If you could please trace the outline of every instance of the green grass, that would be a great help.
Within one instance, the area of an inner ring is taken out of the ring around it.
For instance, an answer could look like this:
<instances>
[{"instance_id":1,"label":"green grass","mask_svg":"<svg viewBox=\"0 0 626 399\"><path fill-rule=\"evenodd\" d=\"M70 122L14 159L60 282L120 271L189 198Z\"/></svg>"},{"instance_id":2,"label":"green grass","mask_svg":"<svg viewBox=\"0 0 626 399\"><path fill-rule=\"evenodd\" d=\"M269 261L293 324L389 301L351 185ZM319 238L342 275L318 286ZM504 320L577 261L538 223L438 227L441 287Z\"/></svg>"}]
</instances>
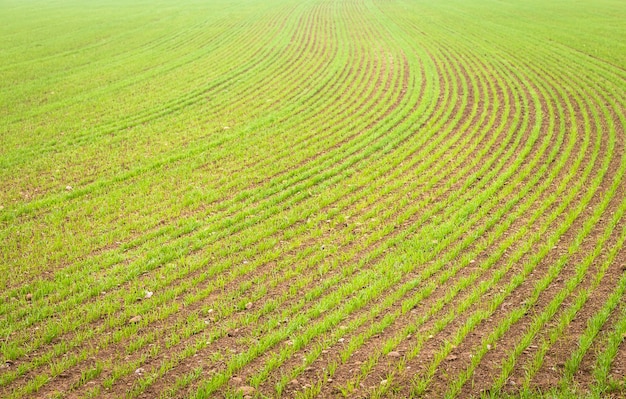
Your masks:
<instances>
[{"instance_id":1,"label":"green grass","mask_svg":"<svg viewBox=\"0 0 626 399\"><path fill-rule=\"evenodd\" d=\"M241 397L239 385L253 386L257 397L623 397L624 391L624 242L626 113L626 7L620 1L364 0L269 0L154 2L13 0L0 2L0 358L0 397Z\"/></svg>"}]
</instances>

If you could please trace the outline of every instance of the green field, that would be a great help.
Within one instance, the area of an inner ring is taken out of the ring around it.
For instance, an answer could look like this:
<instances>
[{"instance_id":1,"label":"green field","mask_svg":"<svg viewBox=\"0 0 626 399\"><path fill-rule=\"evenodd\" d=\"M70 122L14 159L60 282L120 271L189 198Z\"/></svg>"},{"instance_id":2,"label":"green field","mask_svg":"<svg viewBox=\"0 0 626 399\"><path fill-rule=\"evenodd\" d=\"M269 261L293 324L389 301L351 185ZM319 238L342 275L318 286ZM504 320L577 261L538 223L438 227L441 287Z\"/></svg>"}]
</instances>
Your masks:
<instances>
[{"instance_id":1,"label":"green field","mask_svg":"<svg viewBox=\"0 0 626 399\"><path fill-rule=\"evenodd\" d=\"M309 398L626 397L626 2L620 0L97 0L0 0L0 398Z\"/></svg>"}]
</instances>

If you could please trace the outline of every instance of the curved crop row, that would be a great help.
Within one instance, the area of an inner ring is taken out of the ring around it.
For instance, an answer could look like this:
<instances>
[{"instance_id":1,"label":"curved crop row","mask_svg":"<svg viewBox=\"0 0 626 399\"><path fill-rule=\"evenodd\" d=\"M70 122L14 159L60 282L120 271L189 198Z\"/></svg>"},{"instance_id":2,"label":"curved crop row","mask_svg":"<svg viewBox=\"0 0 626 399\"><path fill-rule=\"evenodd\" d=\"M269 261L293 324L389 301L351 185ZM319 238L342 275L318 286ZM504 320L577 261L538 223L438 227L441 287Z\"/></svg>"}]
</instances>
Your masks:
<instances>
[{"instance_id":1,"label":"curved crop row","mask_svg":"<svg viewBox=\"0 0 626 399\"><path fill-rule=\"evenodd\" d=\"M497 4L484 1L289 0L218 2L186 0L180 4L135 2L108 10L95 16L71 5L4 4L5 17L23 12L23 22L7 21L0 30L3 77L0 167L0 288L0 397L302 397L459 397L511 395L601 395L623 391L624 255L626 81L619 39L621 32L612 0L595 5L593 16L580 23L591 2L547 5L537 0ZM29 47L16 25L28 29L41 46Z\"/></svg>"}]
</instances>

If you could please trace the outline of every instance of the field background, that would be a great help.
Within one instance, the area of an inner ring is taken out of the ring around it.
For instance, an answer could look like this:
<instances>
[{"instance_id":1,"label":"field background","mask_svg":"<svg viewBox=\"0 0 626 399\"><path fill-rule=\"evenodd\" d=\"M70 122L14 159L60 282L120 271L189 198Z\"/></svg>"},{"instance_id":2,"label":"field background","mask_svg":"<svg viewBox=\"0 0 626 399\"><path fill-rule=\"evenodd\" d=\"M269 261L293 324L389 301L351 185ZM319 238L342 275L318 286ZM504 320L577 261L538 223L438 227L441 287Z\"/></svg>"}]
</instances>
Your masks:
<instances>
[{"instance_id":1,"label":"field background","mask_svg":"<svg viewBox=\"0 0 626 399\"><path fill-rule=\"evenodd\" d=\"M561 396L626 397L626 260L625 241L626 2L619 0L285 0L0 1L0 398L342 397L451 397L556 394Z\"/></svg>"}]
</instances>

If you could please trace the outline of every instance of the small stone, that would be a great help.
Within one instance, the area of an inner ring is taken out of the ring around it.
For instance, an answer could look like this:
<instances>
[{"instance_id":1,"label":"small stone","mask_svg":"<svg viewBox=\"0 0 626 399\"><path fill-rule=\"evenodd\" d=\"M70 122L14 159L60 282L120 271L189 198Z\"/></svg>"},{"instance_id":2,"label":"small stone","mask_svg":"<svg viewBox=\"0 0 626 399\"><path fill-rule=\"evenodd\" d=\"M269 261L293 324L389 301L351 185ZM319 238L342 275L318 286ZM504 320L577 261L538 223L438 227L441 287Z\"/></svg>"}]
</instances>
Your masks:
<instances>
[{"instance_id":1,"label":"small stone","mask_svg":"<svg viewBox=\"0 0 626 399\"><path fill-rule=\"evenodd\" d=\"M74 188L72 186L68 185L67 184L66 189L68 191L70 191Z\"/></svg>"},{"instance_id":2,"label":"small stone","mask_svg":"<svg viewBox=\"0 0 626 399\"><path fill-rule=\"evenodd\" d=\"M144 373L145 369L144 371L144 368L139 368L135 370L135 374L139 374L139 375L143 373Z\"/></svg>"},{"instance_id":3,"label":"small stone","mask_svg":"<svg viewBox=\"0 0 626 399\"><path fill-rule=\"evenodd\" d=\"M492 349L492 345L489 344L486 346L487 350L491 350Z\"/></svg>"},{"instance_id":4,"label":"small stone","mask_svg":"<svg viewBox=\"0 0 626 399\"><path fill-rule=\"evenodd\" d=\"M382 381L381 379L380 385L384 385L387 384L388 380L387 379L383 379Z\"/></svg>"},{"instance_id":5,"label":"small stone","mask_svg":"<svg viewBox=\"0 0 626 399\"><path fill-rule=\"evenodd\" d=\"M401 357L401 354L399 352L395 351L392 351L387 354L388 357L396 358Z\"/></svg>"},{"instance_id":6,"label":"small stone","mask_svg":"<svg viewBox=\"0 0 626 399\"><path fill-rule=\"evenodd\" d=\"M344 342L346 340L343 338L341 338L337 341L340 343Z\"/></svg>"},{"instance_id":7,"label":"small stone","mask_svg":"<svg viewBox=\"0 0 626 399\"><path fill-rule=\"evenodd\" d=\"M214 311L214 309L210 309L206 312L211 313L215 312Z\"/></svg>"},{"instance_id":8,"label":"small stone","mask_svg":"<svg viewBox=\"0 0 626 399\"><path fill-rule=\"evenodd\" d=\"M328 378L327 381L328 382L330 383L334 381L333 380L332 378Z\"/></svg>"},{"instance_id":9,"label":"small stone","mask_svg":"<svg viewBox=\"0 0 626 399\"><path fill-rule=\"evenodd\" d=\"M246 302L245 308L248 310L252 308L253 306L252 302L248 302L247 304Z\"/></svg>"},{"instance_id":10,"label":"small stone","mask_svg":"<svg viewBox=\"0 0 626 399\"><path fill-rule=\"evenodd\" d=\"M32 293L28 293L25 298L27 301L31 301L33 296L32 297Z\"/></svg>"},{"instance_id":11,"label":"small stone","mask_svg":"<svg viewBox=\"0 0 626 399\"><path fill-rule=\"evenodd\" d=\"M152 297L153 296L153 292L149 291L145 291L145 298L148 299Z\"/></svg>"},{"instance_id":12,"label":"small stone","mask_svg":"<svg viewBox=\"0 0 626 399\"><path fill-rule=\"evenodd\" d=\"M249 395L253 395L256 391L257 390L253 387L249 386L242 386L237 389L237 391L240 393L245 396Z\"/></svg>"},{"instance_id":13,"label":"small stone","mask_svg":"<svg viewBox=\"0 0 626 399\"><path fill-rule=\"evenodd\" d=\"M138 315L133 317L127 322L130 324L134 324L139 323L142 319L142 317Z\"/></svg>"}]
</instances>

